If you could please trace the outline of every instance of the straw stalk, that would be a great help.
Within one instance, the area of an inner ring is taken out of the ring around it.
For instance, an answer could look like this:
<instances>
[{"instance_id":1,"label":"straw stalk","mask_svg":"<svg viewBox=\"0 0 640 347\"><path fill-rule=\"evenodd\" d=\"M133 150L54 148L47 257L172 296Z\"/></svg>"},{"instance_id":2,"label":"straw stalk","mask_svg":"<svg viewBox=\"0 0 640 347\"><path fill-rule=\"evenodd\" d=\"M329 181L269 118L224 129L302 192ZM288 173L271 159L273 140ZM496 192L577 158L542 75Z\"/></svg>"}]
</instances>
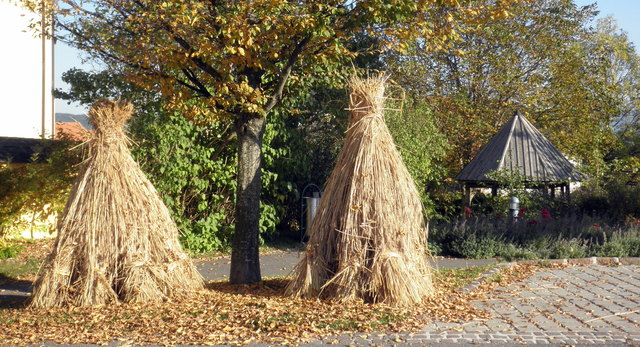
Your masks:
<instances>
[{"instance_id":1,"label":"straw stalk","mask_svg":"<svg viewBox=\"0 0 640 347\"><path fill-rule=\"evenodd\" d=\"M369 302L380 302L395 305L407 305L421 302L423 297L433 292L426 245L427 237L419 194L408 171L403 163L385 123L383 112L385 77L371 77L367 79L353 78L350 82L350 126L334 169L327 183L314 220L309 229L309 241L303 257L293 272L293 278L287 289L289 294L301 297L316 296L344 301L359 299Z\"/></svg>"},{"instance_id":2,"label":"straw stalk","mask_svg":"<svg viewBox=\"0 0 640 347\"><path fill-rule=\"evenodd\" d=\"M130 154L124 125L134 110L130 103L102 100L93 105L89 113L90 120L95 130L92 138L85 145L88 149L88 156L72 190L64 212L58 224L58 234L53 251L46 260L35 283L31 307L47 307L65 305L96 305L112 303L118 301L142 303L163 300L175 294L201 289L203 285L202 279L178 241L178 230L169 213L156 191Z\"/></svg>"}]
</instances>

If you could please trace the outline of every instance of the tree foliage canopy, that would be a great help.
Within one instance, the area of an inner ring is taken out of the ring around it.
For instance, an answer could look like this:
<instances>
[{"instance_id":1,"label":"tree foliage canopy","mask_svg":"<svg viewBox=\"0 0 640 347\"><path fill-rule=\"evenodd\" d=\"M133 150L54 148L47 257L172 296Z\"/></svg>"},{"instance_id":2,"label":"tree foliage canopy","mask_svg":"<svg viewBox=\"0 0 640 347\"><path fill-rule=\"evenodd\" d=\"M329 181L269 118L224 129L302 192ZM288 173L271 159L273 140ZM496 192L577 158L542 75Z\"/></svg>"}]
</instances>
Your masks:
<instances>
[{"instance_id":1,"label":"tree foliage canopy","mask_svg":"<svg viewBox=\"0 0 640 347\"><path fill-rule=\"evenodd\" d=\"M513 6L508 18L481 26L461 26L461 40L449 41L445 50L429 51L424 49L424 43L418 40L412 48L412 54L399 54L391 60L398 80L415 94L430 101L442 130L450 136L451 149L447 155L450 174L454 175L469 161L516 109L520 110L565 153L575 158L597 166L616 142L613 126L623 118L629 120L637 102L637 86L638 82L637 55L629 41L612 23L610 19L602 21L594 29L591 24L597 13L593 6L577 7L571 0L542 0L519 3Z\"/></svg>"},{"instance_id":2,"label":"tree foliage canopy","mask_svg":"<svg viewBox=\"0 0 640 347\"><path fill-rule=\"evenodd\" d=\"M263 0L246 2L160 1L141 0L131 1L102 0L83 2L63 0L57 9L61 38L125 72L126 76L139 85L160 90L169 104L199 115L206 114L212 117L222 117L243 113L267 114L282 96L287 80L296 66L303 72L328 62L342 61L353 56L344 43L356 32L377 31L385 47L402 47L409 39L420 37L436 47L458 35L452 25L455 17L470 23L503 15L503 7L464 4L454 0L438 1L317 1L293 2L282 0ZM205 97L204 103L195 105L190 102L194 96ZM432 21L433 17L445 15L450 21Z\"/></svg>"}]
</instances>

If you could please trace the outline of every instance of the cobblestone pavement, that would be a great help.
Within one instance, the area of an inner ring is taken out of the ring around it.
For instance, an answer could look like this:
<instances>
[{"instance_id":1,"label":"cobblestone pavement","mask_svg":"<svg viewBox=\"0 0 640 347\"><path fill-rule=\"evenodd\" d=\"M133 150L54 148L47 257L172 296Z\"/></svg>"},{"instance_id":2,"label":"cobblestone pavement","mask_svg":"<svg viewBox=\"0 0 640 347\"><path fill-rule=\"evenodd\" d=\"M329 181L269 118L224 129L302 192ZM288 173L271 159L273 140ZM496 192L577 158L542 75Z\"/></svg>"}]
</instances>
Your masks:
<instances>
[{"instance_id":1,"label":"cobblestone pavement","mask_svg":"<svg viewBox=\"0 0 640 347\"><path fill-rule=\"evenodd\" d=\"M541 269L528 279L499 289L486 300L473 302L474 306L487 310L491 316L490 320L461 323L434 322L416 334L394 334L346 335L328 338L306 345L313 346L328 344L349 345L395 345L416 346L440 344L546 344L569 345L591 344L608 345L640 345L640 266L628 265L611 267L599 265Z\"/></svg>"}]
</instances>

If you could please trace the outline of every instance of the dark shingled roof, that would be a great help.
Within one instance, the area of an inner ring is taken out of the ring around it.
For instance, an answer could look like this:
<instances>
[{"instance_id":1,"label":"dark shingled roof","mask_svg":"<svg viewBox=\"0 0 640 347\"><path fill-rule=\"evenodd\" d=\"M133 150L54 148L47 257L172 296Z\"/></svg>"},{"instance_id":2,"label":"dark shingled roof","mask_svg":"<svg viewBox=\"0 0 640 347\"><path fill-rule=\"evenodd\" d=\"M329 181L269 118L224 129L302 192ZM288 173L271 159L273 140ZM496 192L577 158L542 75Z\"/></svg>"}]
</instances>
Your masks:
<instances>
[{"instance_id":1,"label":"dark shingled roof","mask_svg":"<svg viewBox=\"0 0 640 347\"><path fill-rule=\"evenodd\" d=\"M38 159L43 160L51 153L51 140L47 140L30 138L6 137L0 137L0 163L30 163L35 154L38 154Z\"/></svg>"},{"instance_id":2,"label":"dark shingled roof","mask_svg":"<svg viewBox=\"0 0 640 347\"><path fill-rule=\"evenodd\" d=\"M581 181L584 176L574 171L574 166L523 116L516 112L513 116L491 140L487 143L470 163L457 175L456 180L463 182L484 182L488 183L493 181L486 178L486 174L496 170L509 170L527 177L527 182L536 183L550 183L572 181Z\"/></svg>"}]
</instances>

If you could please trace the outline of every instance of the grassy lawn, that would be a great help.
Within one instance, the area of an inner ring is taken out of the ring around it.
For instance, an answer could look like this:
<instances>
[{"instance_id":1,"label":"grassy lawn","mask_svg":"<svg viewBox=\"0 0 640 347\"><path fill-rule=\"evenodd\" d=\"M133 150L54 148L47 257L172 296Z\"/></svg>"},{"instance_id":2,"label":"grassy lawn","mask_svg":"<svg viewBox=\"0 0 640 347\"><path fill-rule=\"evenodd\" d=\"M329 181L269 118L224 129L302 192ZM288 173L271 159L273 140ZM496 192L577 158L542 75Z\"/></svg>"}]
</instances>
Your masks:
<instances>
[{"instance_id":1,"label":"grassy lawn","mask_svg":"<svg viewBox=\"0 0 640 347\"><path fill-rule=\"evenodd\" d=\"M21 260L23 259L10 259L0 260L0 282L7 280L19 280L25 278L33 277L37 272L39 268L40 264L40 260L31 258L33 259Z\"/></svg>"},{"instance_id":2,"label":"grassy lawn","mask_svg":"<svg viewBox=\"0 0 640 347\"><path fill-rule=\"evenodd\" d=\"M16 241L12 241L4 242L0 247L0 284L18 280L33 280L40 267L41 262L48 253L52 243L52 240L42 240L37 242L20 240Z\"/></svg>"}]
</instances>

